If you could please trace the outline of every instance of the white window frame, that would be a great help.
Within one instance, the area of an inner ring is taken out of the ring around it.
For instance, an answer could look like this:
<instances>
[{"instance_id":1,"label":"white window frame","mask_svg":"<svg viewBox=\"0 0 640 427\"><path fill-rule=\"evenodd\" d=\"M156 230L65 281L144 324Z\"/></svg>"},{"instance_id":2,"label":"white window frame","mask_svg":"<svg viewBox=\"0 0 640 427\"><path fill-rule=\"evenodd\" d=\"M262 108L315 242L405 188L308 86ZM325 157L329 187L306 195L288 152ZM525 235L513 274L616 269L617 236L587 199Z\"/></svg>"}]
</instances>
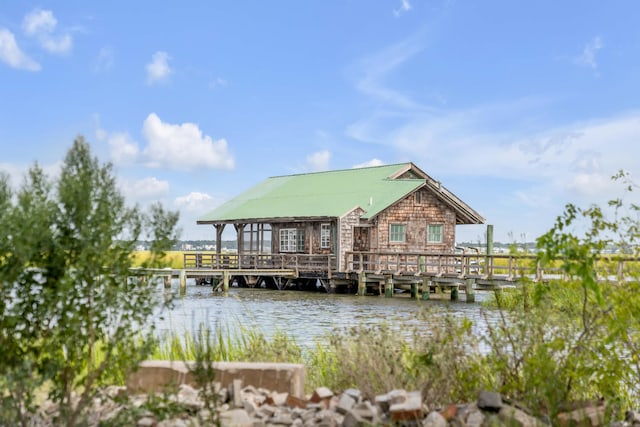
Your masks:
<instances>
[{"instance_id":1,"label":"white window frame","mask_svg":"<svg viewBox=\"0 0 640 427\"><path fill-rule=\"evenodd\" d=\"M279 231L280 240L279 241L279 252L296 252L297 248L297 229L293 228L284 228Z\"/></svg>"},{"instance_id":2,"label":"white window frame","mask_svg":"<svg viewBox=\"0 0 640 427\"><path fill-rule=\"evenodd\" d=\"M436 223L432 224L428 224L427 227L427 243L434 243L436 244L443 243L444 239L444 224L439 223ZM439 229L439 240L433 239L432 237L436 234L433 232L437 229Z\"/></svg>"},{"instance_id":3,"label":"white window frame","mask_svg":"<svg viewBox=\"0 0 640 427\"><path fill-rule=\"evenodd\" d=\"M396 223L389 223L389 243L406 243L406 224ZM394 230L394 227L401 227L400 229ZM397 238L401 237L401 239Z\"/></svg>"},{"instance_id":4,"label":"white window frame","mask_svg":"<svg viewBox=\"0 0 640 427\"><path fill-rule=\"evenodd\" d=\"M320 248L323 249L330 249L331 245L331 224L327 223L323 223L322 225L321 223L320 236Z\"/></svg>"},{"instance_id":5,"label":"white window frame","mask_svg":"<svg viewBox=\"0 0 640 427\"><path fill-rule=\"evenodd\" d=\"M304 240L305 234L303 228L281 228L279 234L280 238L279 243L279 252L295 253L296 252L304 252Z\"/></svg>"}]
</instances>

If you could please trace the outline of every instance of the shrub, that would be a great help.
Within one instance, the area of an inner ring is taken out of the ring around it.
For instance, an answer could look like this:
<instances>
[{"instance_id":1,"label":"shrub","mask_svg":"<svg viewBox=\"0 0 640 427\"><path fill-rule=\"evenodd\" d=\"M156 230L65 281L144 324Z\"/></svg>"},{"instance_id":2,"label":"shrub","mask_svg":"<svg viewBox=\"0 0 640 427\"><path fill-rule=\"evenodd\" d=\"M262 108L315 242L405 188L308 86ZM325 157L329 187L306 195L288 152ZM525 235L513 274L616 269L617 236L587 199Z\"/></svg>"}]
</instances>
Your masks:
<instances>
[{"instance_id":1,"label":"shrub","mask_svg":"<svg viewBox=\"0 0 640 427\"><path fill-rule=\"evenodd\" d=\"M147 215L135 207L128 207L118 191L111 164L101 165L91 154L89 145L80 136L66 154L58 180L49 179L37 164L32 167L18 192L13 196L6 177L0 177L0 361L0 389L4 418L26 425L31 414L36 393L42 392L46 383L49 396L59 407L58 424L81 425L84 410L91 401L99 386L135 368L150 353L152 327L148 322L158 302L153 289L141 277L131 278L131 254L138 239L144 237L155 241L147 266L158 265L174 240L178 216L155 204ZM141 329L148 331L141 340Z\"/></svg>"}]
</instances>

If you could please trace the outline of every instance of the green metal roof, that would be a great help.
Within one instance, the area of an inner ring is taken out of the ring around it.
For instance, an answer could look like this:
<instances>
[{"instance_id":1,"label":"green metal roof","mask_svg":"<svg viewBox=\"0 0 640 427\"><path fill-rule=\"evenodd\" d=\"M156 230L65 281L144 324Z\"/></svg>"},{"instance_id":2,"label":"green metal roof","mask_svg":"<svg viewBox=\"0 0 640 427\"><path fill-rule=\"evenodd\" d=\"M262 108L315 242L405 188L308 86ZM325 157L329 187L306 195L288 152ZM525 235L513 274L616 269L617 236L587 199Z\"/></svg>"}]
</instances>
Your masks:
<instances>
[{"instance_id":1,"label":"green metal roof","mask_svg":"<svg viewBox=\"0 0 640 427\"><path fill-rule=\"evenodd\" d=\"M365 210L362 219L369 219L426 183L424 179L390 179L389 177L413 165L410 163L391 165L273 177L267 179L198 219L198 223L230 222L240 220L262 220L274 218L289 218L340 217L358 206Z\"/></svg>"}]
</instances>

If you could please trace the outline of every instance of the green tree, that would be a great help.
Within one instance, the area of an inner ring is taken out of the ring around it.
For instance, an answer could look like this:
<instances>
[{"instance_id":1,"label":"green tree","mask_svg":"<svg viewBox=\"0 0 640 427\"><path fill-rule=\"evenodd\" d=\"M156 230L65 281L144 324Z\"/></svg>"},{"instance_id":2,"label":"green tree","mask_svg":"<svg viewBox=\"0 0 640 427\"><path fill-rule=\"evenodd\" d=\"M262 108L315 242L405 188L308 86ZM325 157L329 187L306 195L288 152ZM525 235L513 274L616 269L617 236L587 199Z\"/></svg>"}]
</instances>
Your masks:
<instances>
[{"instance_id":1,"label":"green tree","mask_svg":"<svg viewBox=\"0 0 640 427\"><path fill-rule=\"evenodd\" d=\"M634 408L640 403L640 290L637 258L628 257L629 252L636 256L640 225L638 206L621 198L610 201L607 207L593 205L583 208L569 203L551 229L537 240L538 252L537 262L545 269L560 269L567 279L532 285L528 311L521 306L500 307L503 321L489 327L488 343L490 351L486 359L494 374L489 386L526 403L532 408L548 414L552 419L569 403L587 399L604 398L610 411ZM636 188L626 173L620 173L613 179L626 179L627 196ZM606 250L613 247L620 249L621 255L607 255Z\"/></svg>"},{"instance_id":2,"label":"green tree","mask_svg":"<svg viewBox=\"0 0 640 427\"><path fill-rule=\"evenodd\" d=\"M165 211L160 205L154 205L148 215L136 207L129 207L118 190L111 164L101 164L91 153L89 144L80 136L66 154L58 180L49 179L37 164L30 169L20 189L13 195L6 177L0 177L0 336L0 390L3 396L1 423L19 420L25 426L33 409L34 394L42 390L41 384L49 384L49 397L59 405L58 424L81 425L85 410L101 385L124 376L148 356L153 338L152 313L161 302L145 277L132 277L132 252L138 239L150 237L154 239L151 262L157 265L176 238L177 213Z\"/></svg>"}]
</instances>

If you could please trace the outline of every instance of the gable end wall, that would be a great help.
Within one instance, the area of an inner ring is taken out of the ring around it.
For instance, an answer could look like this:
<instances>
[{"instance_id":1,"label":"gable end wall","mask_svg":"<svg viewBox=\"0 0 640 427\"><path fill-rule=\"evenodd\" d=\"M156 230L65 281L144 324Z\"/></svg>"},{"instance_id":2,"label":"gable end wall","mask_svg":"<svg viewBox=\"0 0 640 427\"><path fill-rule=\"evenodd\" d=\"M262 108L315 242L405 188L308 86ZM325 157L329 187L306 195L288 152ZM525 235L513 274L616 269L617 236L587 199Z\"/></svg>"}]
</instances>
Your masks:
<instances>
[{"instance_id":1,"label":"gable end wall","mask_svg":"<svg viewBox=\"0 0 640 427\"><path fill-rule=\"evenodd\" d=\"M417 203L415 193L411 194L398 203L390 207L378 215L377 220L376 235L372 236L370 249L382 251L429 252L453 252L455 248L455 227L456 223L455 212L426 190L421 189L419 198L421 202ZM444 224L442 244L427 243L427 224ZM406 238L404 243L389 242L389 232L390 224L405 224Z\"/></svg>"}]
</instances>

